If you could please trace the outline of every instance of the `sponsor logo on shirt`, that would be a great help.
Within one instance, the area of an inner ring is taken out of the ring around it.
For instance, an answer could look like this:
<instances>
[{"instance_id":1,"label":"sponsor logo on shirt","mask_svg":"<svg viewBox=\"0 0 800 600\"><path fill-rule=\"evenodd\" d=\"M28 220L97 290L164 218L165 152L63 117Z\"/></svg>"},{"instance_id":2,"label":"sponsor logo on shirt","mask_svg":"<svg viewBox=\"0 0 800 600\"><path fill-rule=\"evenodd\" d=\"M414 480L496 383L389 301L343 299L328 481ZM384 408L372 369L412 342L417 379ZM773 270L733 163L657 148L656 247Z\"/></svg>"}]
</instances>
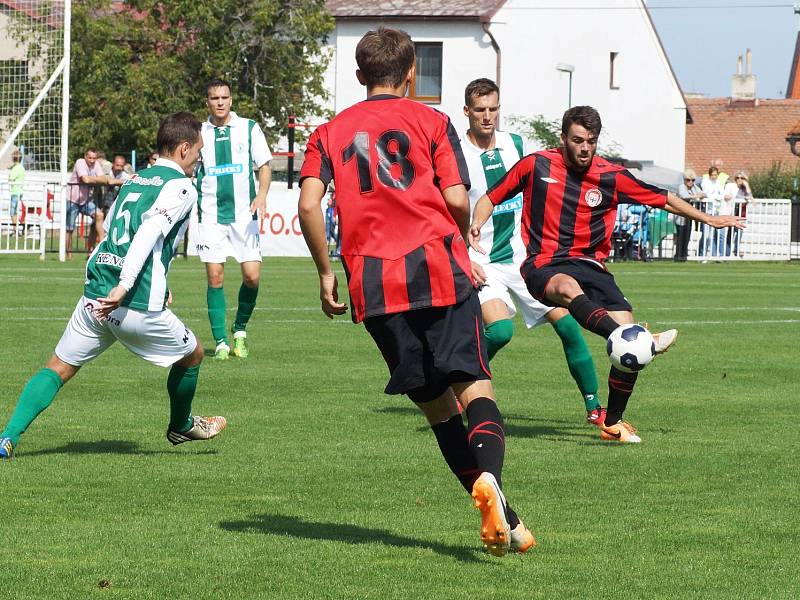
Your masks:
<instances>
[{"instance_id":1,"label":"sponsor logo on shirt","mask_svg":"<svg viewBox=\"0 0 800 600\"><path fill-rule=\"evenodd\" d=\"M206 173L207 176L215 177L234 174L238 174L243 172L243 165L239 164L225 164L209 167Z\"/></svg>"},{"instance_id":2,"label":"sponsor logo on shirt","mask_svg":"<svg viewBox=\"0 0 800 600\"><path fill-rule=\"evenodd\" d=\"M584 200L589 207L595 207L599 205L602 201L602 194L598 188L592 188L587 190L584 196Z\"/></svg>"},{"instance_id":3,"label":"sponsor logo on shirt","mask_svg":"<svg viewBox=\"0 0 800 600\"><path fill-rule=\"evenodd\" d=\"M495 163L497 164L493 164L485 166L484 169L485 171L492 170L504 167L504 165L499 163Z\"/></svg>"},{"instance_id":4,"label":"sponsor logo on shirt","mask_svg":"<svg viewBox=\"0 0 800 600\"><path fill-rule=\"evenodd\" d=\"M167 210L162 208L158 208L156 212L161 215L164 216L170 226L173 222L173 221Z\"/></svg>"},{"instance_id":5,"label":"sponsor logo on shirt","mask_svg":"<svg viewBox=\"0 0 800 600\"><path fill-rule=\"evenodd\" d=\"M124 266L125 259L112 253L105 252L101 252L96 255L95 263L99 265L109 265L120 268Z\"/></svg>"},{"instance_id":6,"label":"sponsor logo on shirt","mask_svg":"<svg viewBox=\"0 0 800 600\"><path fill-rule=\"evenodd\" d=\"M521 195L517 195L517 196L498 205L493 209L493 215L504 213L521 211L523 206L523 200Z\"/></svg>"},{"instance_id":7,"label":"sponsor logo on shirt","mask_svg":"<svg viewBox=\"0 0 800 600\"><path fill-rule=\"evenodd\" d=\"M137 177L126 182L125 185L132 183L137 185L148 186L161 186L164 184L164 180L159 176L149 177L151 178L141 177Z\"/></svg>"}]
</instances>

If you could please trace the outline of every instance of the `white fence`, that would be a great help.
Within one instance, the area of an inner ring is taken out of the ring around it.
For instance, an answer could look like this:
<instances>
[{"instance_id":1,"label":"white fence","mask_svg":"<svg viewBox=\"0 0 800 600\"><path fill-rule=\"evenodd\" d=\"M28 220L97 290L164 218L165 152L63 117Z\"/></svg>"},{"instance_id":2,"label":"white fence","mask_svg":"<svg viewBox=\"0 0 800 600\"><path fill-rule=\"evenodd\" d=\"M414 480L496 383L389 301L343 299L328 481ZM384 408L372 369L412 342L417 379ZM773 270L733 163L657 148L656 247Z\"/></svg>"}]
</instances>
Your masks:
<instances>
[{"instance_id":1,"label":"white fence","mask_svg":"<svg viewBox=\"0 0 800 600\"><path fill-rule=\"evenodd\" d=\"M746 204L738 203L734 206L734 214L745 217L746 229L739 231L730 229L715 230L698 222L690 222L688 231L683 232L686 237L685 258L690 261L759 260L787 260L800 257L800 244L791 241L792 223L792 205L789 199L759 199ZM620 206L614 239L615 243L614 259L627 259L672 258L680 254L681 219L663 211L632 207ZM709 208L703 202L695 204L697 208L705 212Z\"/></svg>"}]
</instances>

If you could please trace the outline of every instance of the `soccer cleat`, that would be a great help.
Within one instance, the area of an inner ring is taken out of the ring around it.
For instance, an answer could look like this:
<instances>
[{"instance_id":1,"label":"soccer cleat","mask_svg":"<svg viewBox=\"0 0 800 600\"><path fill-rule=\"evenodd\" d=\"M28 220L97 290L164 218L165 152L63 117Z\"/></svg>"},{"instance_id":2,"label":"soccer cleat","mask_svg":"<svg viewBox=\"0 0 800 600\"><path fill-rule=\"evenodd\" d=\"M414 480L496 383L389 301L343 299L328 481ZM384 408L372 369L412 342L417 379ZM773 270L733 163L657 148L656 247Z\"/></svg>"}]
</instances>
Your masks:
<instances>
[{"instance_id":1,"label":"soccer cleat","mask_svg":"<svg viewBox=\"0 0 800 600\"><path fill-rule=\"evenodd\" d=\"M602 406L591 410L592 411L587 411L586 421L590 424L595 425L601 428L604 424L606 415L606 408L602 407Z\"/></svg>"},{"instance_id":2,"label":"soccer cleat","mask_svg":"<svg viewBox=\"0 0 800 600\"><path fill-rule=\"evenodd\" d=\"M246 331L237 331L233 333L233 347L232 354L237 357L242 358L247 358L249 354L246 344Z\"/></svg>"},{"instance_id":3,"label":"soccer cleat","mask_svg":"<svg viewBox=\"0 0 800 600\"><path fill-rule=\"evenodd\" d=\"M479 509L482 517L481 532L481 538L487 551L491 554L497 556L504 556L508 553L510 546L510 529L506 514L506 502L503 494L493 475L484 471L473 484L472 496L474 500L475 507Z\"/></svg>"},{"instance_id":4,"label":"soccer cleat","mask_svg":"<svg viewBox=\"0 0 800 600\"><path fill-rule=\"evenodd\" d=\"M14 450L11 438L5 437L0 439L0 459L8 459L12 458Z\"/></svg>"},{"instance_id":5,"label":"soccer cleat","mask_svg":"<svg viewBox=\"0 0 800 600\"><path fill-rule=\"evenodd\" d=\"M600 436L602 440L615 441L622 443L641 443L641 438L637 435L634 427L628 423L622 420L620 420L617 424L609 426L604 425L602 426Z\"/></svg>"},{"instance_id":6,"label":"soccer cleat","mask_svg":"<svg viewBox=\"0 0 800 600\"><path fill-rule=\"evenodd\" d=\"M177 432L169 428L166 434L168 439L174 446L185 442L200 440L207 440L216 436L225 428L227 423L225 417L219 416L208 417L196 416L192 417L193 424L191 428L184 432Z\"/></svg>"},{"instance_id":7,"label":"soccer cleat","mask_svg":"<svg viewBox=\"0 0 800 600\"><path fill-rule=\"evenodd\" d=\"M535 538L521 520L520 521L516 528L510 531L510 551L523 554L536 545Z\"/></svg>"},{"instance_id":8,"label":"soccer cleat","mask_svg":"<svg viewBox=\"0 0 800 600\"><path fill-rule=\"evenodd\" d=\"M678 333L678 329L670 329L663 332L652 334L656 355L663 354L673 345L677 338Z\"/></svg>"},{"instance_id":9,"label":"soccer cleat","mask_svg":"<svg viewBox=\"0 0 800 600\"><path fill-rule=\"evenodd\" d=\"M229 358L230 350L231 350L227 343L223 341L217 344L215 351L214 358L218 360L226 360Z\"/></svg>"}]
</instances>

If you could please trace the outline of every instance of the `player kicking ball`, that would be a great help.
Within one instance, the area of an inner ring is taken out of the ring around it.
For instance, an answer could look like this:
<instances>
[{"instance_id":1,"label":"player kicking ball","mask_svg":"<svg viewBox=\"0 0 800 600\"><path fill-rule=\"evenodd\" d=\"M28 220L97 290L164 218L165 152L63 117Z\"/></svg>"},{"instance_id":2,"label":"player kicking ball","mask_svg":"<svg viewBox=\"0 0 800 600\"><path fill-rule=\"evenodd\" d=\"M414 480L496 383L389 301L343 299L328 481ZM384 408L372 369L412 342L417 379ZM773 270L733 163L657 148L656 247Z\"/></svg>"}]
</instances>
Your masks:
<instances>
[{"instance_id":1,"label":"player kicking ball","mask_svg":"<svg viewBox=\"0 0 800 600\"><path fill-rule=\"evenodd\" d=\"M469 222L468 177L457 135L446 115L404 97L415 73L414 45L407 33L382 27L363 36L356 48L358 82L367 87L367 98L316 129L309 140L301 175L299 221L319 274L322 311L329 317L344 314L348 307L338 301L338 284L330 265L321 202L328 184L335 179L341 229L341 260L347 273L353 321L363 321L391 371L386 393L408 395L427 417L446 462L482 514L481 538L489 553L501 556L511 551L526 552L536 541L503 497L501 475L505 449L503 420L494 398L477 293L472 282L465 238ZM468 424L464 425L457 403L464 407Z\"/></svg>"},{"instance_id":2,"label":"player kicking ball","mask_svg":"<svg viewBox=\"0 0 800 600\"><path fill-rule=\"evenodd\" d=\"M569 371L577 384L585 406L587 422L596 426L603 422L604 410L599 402L597 377L593 360L579 325L565 308L545 305L531 296L519 271L519 267L525 257L525 247L520 232L522 209L522 193L495 206L491 217L482 228L480 244L487 250L485 255L470 249L472 275L478 285L489 360L512 339L514 328L513 319L518 307L528 329L549 322L561 340ZM461 141L469 171L471 186L469 193L471 212L487 189L501 179L510 167L524 156L524 145L521 136L496 129L500 105L499 88L492 80L481 78L471 82L466 86L464 112L470 127Z\"/></svg>"},{"instance_id":3,"label":"player kicking ball","mask_svg":"<svg viewBox=\"0 0 800 600\"><path fill-rule=\"evenodd\" d=\"M597 141L602 125L599 113L590 106L577 106L566 111L562 119L561 148L537 152L522 159L479 200L475 207L469 237L471 247L481 253L487 252L480 244L482 227L492 214L494 206L523 193L522 234L527 255L520 270L530 294L545 304L564 307L581 326L607 339L619 325L634 323L632 308L604 264L609 256L618 203L636 203L663 209L699 221L716 228L731 227L744 228L739 217L712 216L699 211L672 193L639 181L625 169L596 156ZM601 426L601 439L629 443L642 442L634 428L622 418L637 379L637 372L625 372L612 365L608 379L609 396L606 416ZM656 354L664 353L677 338L677 329L654 335Z\"/></svg>"},{"instance_id":4,"label":"player kicking ball","mask_svg":"<svg viewBox=\"0 0 800 600\"><path fill-rule=\"evenodd\" d=\"M123 185L106 221L107 236L95 249L87 262L84 292L47 366L27 381L10 420L0 436L0 458L11 458L21 436L40 413L51 404L60 388L74 376L82 366L97 357L116 341L147 361L162 367L170 367L167 383L170 405L170 420L166 435L171 444L214 438L226 425L225 417L191 416L191 408L204 351L193 334L167 306L170 297L166 274L187 226L190 213L197 200L197 193L190 178L201 149L200 122L188 112L171 114L162 122L157 135L159 158L154 165Z\"/></svg>"}]
</instances>

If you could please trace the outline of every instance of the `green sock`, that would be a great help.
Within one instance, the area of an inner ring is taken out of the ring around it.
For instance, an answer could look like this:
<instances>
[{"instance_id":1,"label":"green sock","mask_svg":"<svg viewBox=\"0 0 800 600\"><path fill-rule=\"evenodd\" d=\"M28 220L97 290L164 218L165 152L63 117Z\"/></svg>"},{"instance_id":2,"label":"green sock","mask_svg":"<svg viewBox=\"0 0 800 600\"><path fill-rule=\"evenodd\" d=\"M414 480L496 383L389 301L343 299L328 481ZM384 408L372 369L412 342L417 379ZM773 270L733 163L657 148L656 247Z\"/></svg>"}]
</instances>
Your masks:
<instances>
[{"instance_id":1,"label":"green sock","mask_svg":"<svg viewBox=\"0 0 800 600\"><path fill-rule=\"evenodd\" d=\"M242 283L239 291L238 300L238 307L235 320L233 326L233 331L244 331L255 307L256 299L258 295L259 287L257 286L253 288L249 287Z\"/></svg>"},{"instance_id":2,"label":"green sock","mask_svg":"<svg viewBox=\"0 0 800 600\"><path fill-rule=\"evenodd\" d=\"M598 392L598 381L592 357L582 333L579 325L570 314L553 323L553 327L561 340L569 369L582 394L587 411L600 407Z\"/></svg>"},{"instance_id":3,"label":"green sock","mask_svg":"<svg viewBox=\"0 0 800 600\"><path fill-rule=\"evenodd\" d=\"M170 370L167 382L167 388L170 400L170 429L179 433L187 431L192 426L191 413L192 402L195 392L199 375L200 364L187 368L173 365Z\"/></svg>"},{"instance_id":4,"label":"green sock","mask_svg":"<svg viewBox=\"0 0 800 600\"><path fill-rule=\"evenodd\" d=\"M227 343L226 326L226 302L223 287L216 288L209 286L207 289L207 295L208 315L211 326L212 334L216 344L223 342Z\"/></svg>"},{"instance_id":5,"label":"green sock","mask_svg":"<svg viewBox=\"0 0 800 600\"><path fill-rule=\"evenodd\" d=\"M487 343L487 352L490 362L498 351L510 341L513 335L513 321L510 319L501 319L491 323L485 327L485 336Z\"/></svg>"},{"instance_id":6,"label":"green sock","mask_svg":"<svg viewBox=\"0 0 800 600\"><path fill-rule=\"evenodd\" d=\"M0 437L10 437L13 445L17 444L21 435L36 418L42 412L50 405L63 384L59 375L51 369L45 368L35 374L27 383L22 392L9 422Z\"/></svg>"}]
</instances>

